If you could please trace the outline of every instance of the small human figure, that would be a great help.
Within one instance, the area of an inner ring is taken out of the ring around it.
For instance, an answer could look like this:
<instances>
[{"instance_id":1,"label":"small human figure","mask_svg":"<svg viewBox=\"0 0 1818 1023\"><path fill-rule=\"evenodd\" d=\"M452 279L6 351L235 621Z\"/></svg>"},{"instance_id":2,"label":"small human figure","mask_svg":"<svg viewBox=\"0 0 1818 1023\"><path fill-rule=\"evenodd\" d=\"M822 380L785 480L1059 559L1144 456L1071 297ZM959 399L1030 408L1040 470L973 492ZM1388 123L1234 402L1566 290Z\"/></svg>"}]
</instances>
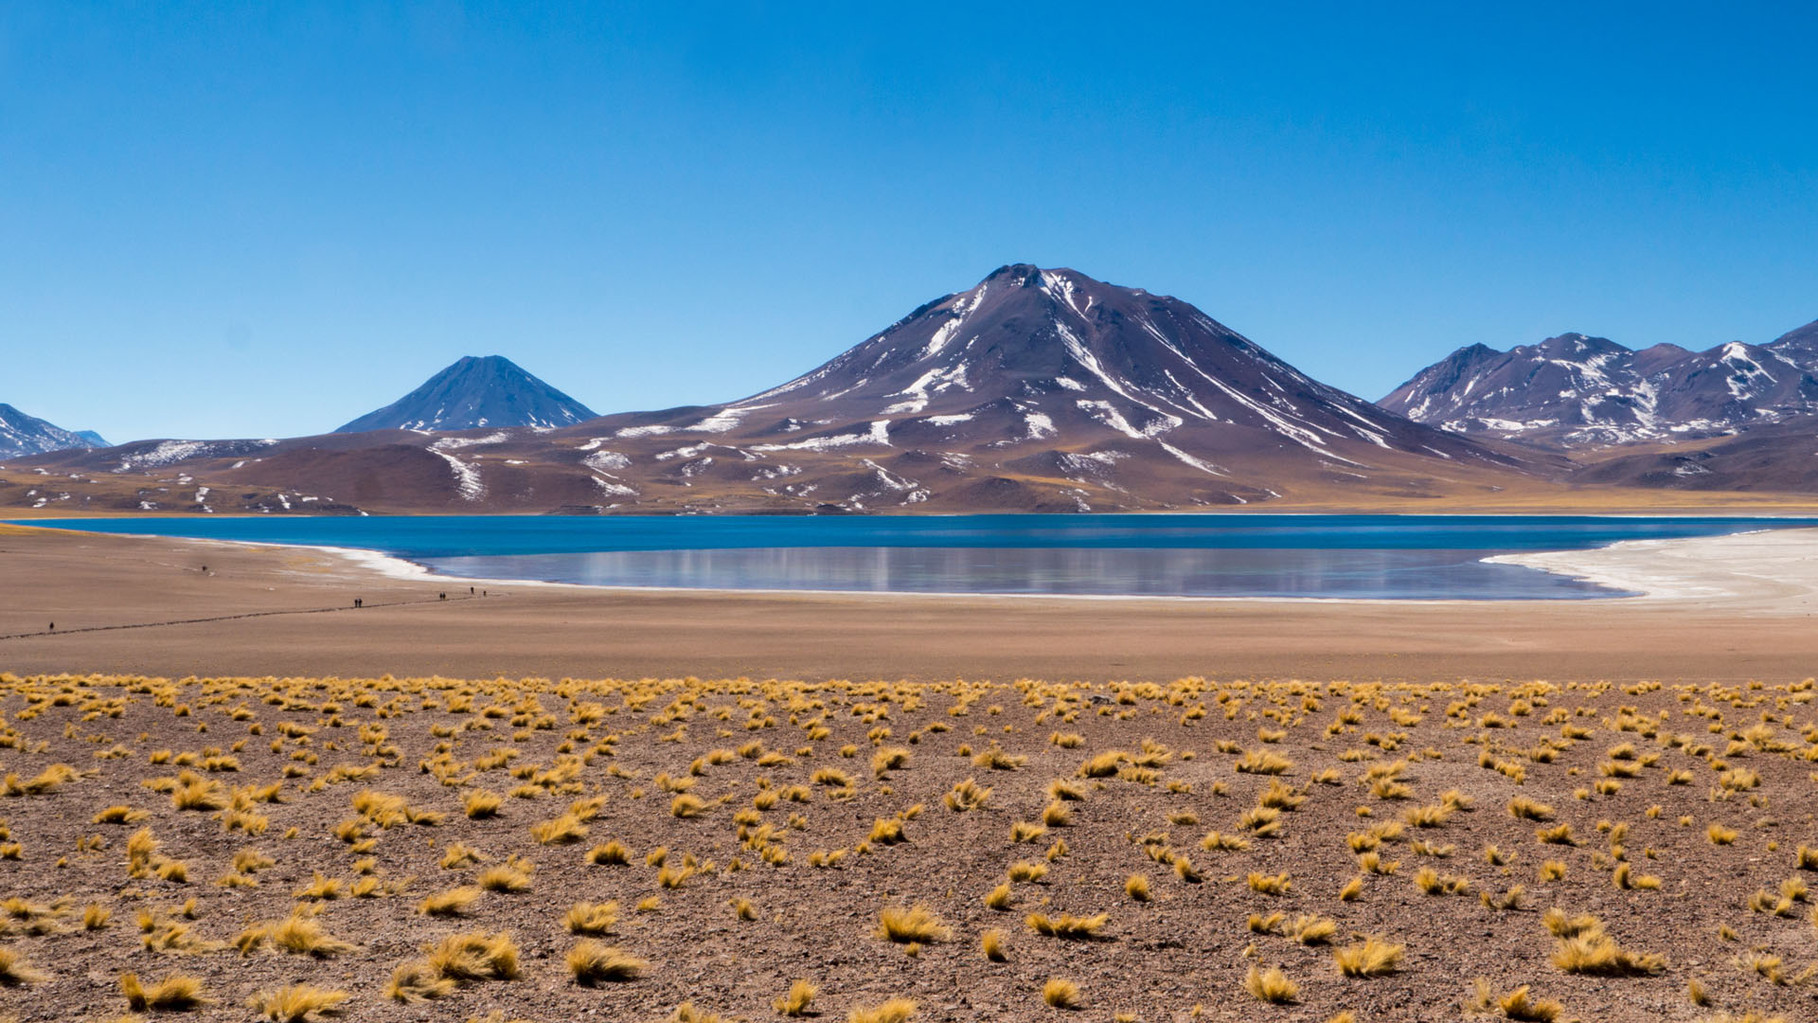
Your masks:
<instances>
[{"instance_id":1,"label":"small human figure","mask_svg":"<svg viewBox=\"0 0 1818 1023\"><path fill-rule=\"evenodd\" d=\"M54 631L55 627L54 621L49 623L49 631Z\"/></svg>"}]
</instances>

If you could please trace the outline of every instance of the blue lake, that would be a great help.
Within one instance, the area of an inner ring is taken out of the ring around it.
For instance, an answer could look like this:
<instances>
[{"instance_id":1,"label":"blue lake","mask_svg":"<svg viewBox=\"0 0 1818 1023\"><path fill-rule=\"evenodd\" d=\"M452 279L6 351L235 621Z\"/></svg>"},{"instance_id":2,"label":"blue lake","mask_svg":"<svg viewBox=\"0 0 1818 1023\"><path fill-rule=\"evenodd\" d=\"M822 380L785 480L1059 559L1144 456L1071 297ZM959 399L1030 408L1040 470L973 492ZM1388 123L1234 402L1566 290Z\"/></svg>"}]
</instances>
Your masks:
<instances>
[{"instance_id":1,"label":"blue lake","mask_svg":"<svg viewBox=\"0 0 1818 1023\"><path fill-rule=\"evenodd\" d=\"M1594 548L1623 540L1704 536L1818 524L1814 519L1699 517L1310 515L1254 514L1196 515L1016 515L817 517L728 516L696 517L415 516L411 517L224 517L21 520L21 524L103 532L357 548L384 552L445 574L503 580L530 579L608 586L953 593L1425 599L1567 599L1618 595L1610 590L1519 566L1483 564L1493 554Z\"/></svg>"}]
</instances>

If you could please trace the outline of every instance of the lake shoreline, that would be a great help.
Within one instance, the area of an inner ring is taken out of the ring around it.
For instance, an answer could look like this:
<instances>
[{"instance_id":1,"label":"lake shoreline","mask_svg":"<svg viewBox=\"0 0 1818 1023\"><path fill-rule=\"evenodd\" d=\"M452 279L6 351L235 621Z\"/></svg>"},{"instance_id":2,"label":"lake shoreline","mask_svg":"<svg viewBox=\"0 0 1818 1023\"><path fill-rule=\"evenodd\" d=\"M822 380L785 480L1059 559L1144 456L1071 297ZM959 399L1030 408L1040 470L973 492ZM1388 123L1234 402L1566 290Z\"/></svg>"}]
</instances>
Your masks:
<instances>
[{"instance_id":1,"label":"lake shoreline","mask_svg":"<svg viewBox=\"0 0 1818 1023\"><path fill-rule=\"evenodd\" d=\"M478 586L574 586L619 591L944 597L1276 601L1478 601L1627 599L1645 591L1620 579L1582 575L1557 559L1622 540L1796 527L1793 520L1760 517L1506 516L1213 515L1168 517L995 515L910 519L759 520L724 517L551 521L470 516L346 520L241 518L191 521L178 528L166 520L34 520L30 527L128 535L161 535L333 551L393 578Z\"/></svg>"},{"instance_id":2,"label":"lake shoreline","mask_svg":"<svg viewBox=\"0 0 1818 1023\"><path fill-rule=\"evenodd\" d=\"M1010 678L1171 680L1178 677L1378 679L1388 681L1483 679L1803 679L1818 661L1817 605L1811 593L1731 586L1721 595L1566 601L1446 601L1131 599L611 590L579 586L474 583L484 599L442 577L389 577L365 557L323 551L0 526L0 554L10 585L0 592L0 637L1 672L131 672L164 677L243 675L511 677ZM1818 554L1818 531L1783 532L1788 548Z\"/></svg>"}]
</instances>

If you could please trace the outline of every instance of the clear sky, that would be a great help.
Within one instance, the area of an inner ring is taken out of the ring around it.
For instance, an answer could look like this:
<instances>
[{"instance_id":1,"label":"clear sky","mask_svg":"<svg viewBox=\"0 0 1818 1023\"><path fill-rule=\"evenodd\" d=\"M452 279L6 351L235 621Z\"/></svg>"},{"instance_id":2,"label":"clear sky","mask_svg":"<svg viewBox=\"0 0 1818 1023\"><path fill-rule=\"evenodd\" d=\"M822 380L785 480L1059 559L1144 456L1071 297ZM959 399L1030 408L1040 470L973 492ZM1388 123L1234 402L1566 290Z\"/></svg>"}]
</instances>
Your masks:
<instances>
[{"instance_id":1,"label":"clear sky","mask_svg":"<svg viewBox=\"0 0 1818 1023\"><path fill-rule=\"evenodd\" d=\"M1321 379L1373 399L1462 343L1508 346L1575 329L1631 344L1765 341L1818 316L1818 90L1811 73L1818 18L1809 4L815 4L105 3L11 0L0 4L0 399L69 428L96 428L115 441L156 436L279 436L321 432L392 400L462 354L504 354L603 413L733 399L789 378L1006 262L1036 262L1181 297Z\"/></svg>"}]
</instances>

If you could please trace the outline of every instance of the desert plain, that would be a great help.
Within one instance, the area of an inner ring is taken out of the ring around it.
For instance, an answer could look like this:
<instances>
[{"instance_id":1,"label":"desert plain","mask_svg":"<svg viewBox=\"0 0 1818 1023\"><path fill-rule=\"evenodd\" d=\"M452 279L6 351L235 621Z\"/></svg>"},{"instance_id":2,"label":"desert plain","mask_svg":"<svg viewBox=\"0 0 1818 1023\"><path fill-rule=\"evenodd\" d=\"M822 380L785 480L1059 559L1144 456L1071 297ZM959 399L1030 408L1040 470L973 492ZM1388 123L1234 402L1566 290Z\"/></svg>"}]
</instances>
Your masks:
<instances>
[{"instance_id":1,"label":"desert plain","mask_svg":"<svg viewBox=\"0 0 1818 1023\"><path fill-rule=\"evenodd\" d=\"M6 528L0 535L7 598L0 600L0 1013L21 1019L730 1020L1678 1020L1813 1019L1818 968L1818 715L1814 715L1818 541L1806 530L1634 545L1572 555L1552 566L1648 592L1639 598L1538 602L1102 600L625 591L436 579L332 552Z\"/></svg>"}]
</instances>

